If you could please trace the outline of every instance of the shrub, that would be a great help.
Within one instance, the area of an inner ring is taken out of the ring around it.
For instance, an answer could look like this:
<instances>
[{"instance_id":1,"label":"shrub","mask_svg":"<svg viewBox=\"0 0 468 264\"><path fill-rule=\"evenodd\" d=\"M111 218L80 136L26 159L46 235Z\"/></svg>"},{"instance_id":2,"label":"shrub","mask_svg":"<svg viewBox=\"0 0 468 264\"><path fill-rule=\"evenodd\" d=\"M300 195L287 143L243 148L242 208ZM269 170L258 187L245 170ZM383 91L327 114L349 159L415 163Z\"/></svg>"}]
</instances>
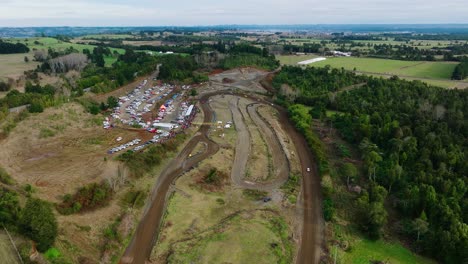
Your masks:
<instances>
[{"instance_id":1,"label":"shrub","mask_svg":"<svg viewBox=\"0 0 468 264\"><path fill-rule=\"evenodd\" d=\"M244 195L248 198L255 201L258 200L259 200L267 196L268 196L268 192L264 191L256 190L252 190L247 189L243 190L243 195Z\"/></svg>"},{"instance_id":2,"label":"shrub","mask_svg":"<svg viewBox=\"0 0 468 264\"><path fill-rule=\"evenodd\" d=\"M73 196L68 194L63 197L62 202L56 206L57 210L62 214L67 215L80 212L91 210L107 205L113 195L113 191L107 183L104 182L99 184L97 183L93 183L80 188Z\"/></svg>"},{"instance_id":3,"label":"shrub","mask_svg":"<svg viewBox=\"0 0 468 264\"><path fill-rule=\"evenodd\" d=\"M0 182L5 183L3 184L11 185L15 183L13 179L11 177L4 169L0 167Z\"/></svg>"}]
</instances>

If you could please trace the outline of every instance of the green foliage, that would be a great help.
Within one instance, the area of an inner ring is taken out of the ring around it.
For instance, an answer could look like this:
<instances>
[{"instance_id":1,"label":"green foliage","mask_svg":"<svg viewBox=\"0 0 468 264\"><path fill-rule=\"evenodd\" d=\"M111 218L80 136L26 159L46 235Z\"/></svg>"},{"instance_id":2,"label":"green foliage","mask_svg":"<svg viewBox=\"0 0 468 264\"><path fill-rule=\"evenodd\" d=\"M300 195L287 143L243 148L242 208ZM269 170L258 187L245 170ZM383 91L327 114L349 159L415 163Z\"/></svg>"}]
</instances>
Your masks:
<instances>
[{"instance_id":1,"label":"green foliage","mask_svg":"<svg viewBox=\"0 0 468 264\"><path fill-rule=\"evenodd\" d=\"M264 191L256 190L244 189L242 193L243 193L244 197L245 196L251 200L256 201L263 199L263 198L268 196L268 192Z\"/></svg>"},{"instance_id":2,"label":"green foliage","mask_svg":"<svg viewBox=\"0 0 468 264\"><path fill-rule=\"evenodd\" d=\"M197 96L198 94L197 90L193 88L190 90L190 96Z\"/></svg>"},{"instance_id":3,"label":"green foliage","mask_svg":"<svg viewBox=\"0 0 468 264\"><path fill-rule=\"evenodd\" d=\"M131 172L132 176L137 177L141 177L143 176L161 163L162 160L168 157L169 153L175 151L180 144L185 140L186 136L183 132L174 138L162 144L151 146L145 151L142 153L136 153L132 151L128 151L121 154L117 157L118 160L124 162Z\"/></svg>"},{"instance_id":4,"label":"green foliage","mask_svg":"<svg viewBox=\"0 0 468 264\"><path fill-rule=\"evenodd\" d=\"M351 158L351 152L350 150L346 145L337 143L336 146L336 147L338 150L339 155L344 158Z\"/></svg>"},{"instance_id":5,"label":"green foliage","mask_svg":"<svg viewBox=\"0 0 468 264\"><path fill-rule=\"evenodd\" d=\"M61 255L60 251L57 249L53 247L51 248L49 248L44 254L44 256L47 260L52 261L59 258Z\"/></svg>"},{"instance_id":6,"label":"green foliage","mask_svg":"<svg viewBox=\"0 0 468 264\"><path fill-rule=\"evenodd\" d=\"M466 58L459 64L457 66L454 70L453 74L452 75L452 79L459 80L463 80L468 77L468 57L464 57Z\"/></svg>"},{"instance_id":7,"label":"green foliage","mask_svg":"<svg viewBox=\"0 0 468 264\"><path fill-rule=\"evenodd\" d=\"M401 217L415 221L424 210L427 215L427 222L430 227L419 244L425 252L446 263L461 263L467 256L468 234L466 224L468 220L466 196L468 192L466 153L468 147L463 142L467 141L468 90L448 90L430 86L418 81L409 82L395 78L385 79L366 76L354 76L346 72L331 74L317 70L290 68L285 68L286 74L277 78L276 85L287 83L306 94L315 99L306 102L314 105L318 102L322 103L332 110L343 113L332 117L334 125L345 139L360 148L365 168L371 186L367 199L360 199L359 205L362 229L374 238L380 237L387 215L383 203L388 191L392 194ZM309 130L310 118L305 107L290 106L291 118L301 132ZM330 95L325 93L356 82L367 84L348 91ZM424 231L423 223L418 221L419 231ZM316 152L316 156L319 161L322 154ZM317 90L314 86L323 87ZM298 97L297 101L304 100Z\"/></svg>"},{"instance_id":8,"label":"green foliage","mask_svg":"<svg viewBox=\"0 0 468 264\"><path fill-rule=\"evenodd\" d=\"M9 185L13 185L15 182L11 177L5 170L4 168L0 167L0 182Z\"/></svg>"},{"instance_id":9,"label":"green foliage","mask_svg":"<svg viewBox=\"0 0 468 264\"><path fill-rule=\"evenodd\" d=\"M216 168L212 168L208 173L208 174L204 176L203 181L208 184L212 184L216 185L221 183L222 179L219 174Z\"/></svg>"},{"instance_id":10,"label":"green foliage","mask_svg":"<svg viewBox=\"0 0 468 264\"><path fill-rule=\"evenodd\" d=\"M110 186L105 182L99 183L93 183L80 188L77 191L74 195L65 195L62 202L56 206L57 210L62 214L67 215L85 211L87 211L102 207L107 205L112 198L114 193Z\"/></svg>"},{"instance_id":11,"label":"green foliage","mask_svg":"<svg viewBox=\"0 0 468 264\"><path fill-rule=\"evenodd\" d=\"M29 109L28 109L30 113L42 113L44 110L44 108L42 104L40 103L42 102L37 101L33 101L29 107Z\"/></svg>"},{"instance_id":12,"label":"green foliage","mask_svg":"<svg viewBox=\"0 0 468 264\"><path fill-rule=\"evenodd\" d=\"M289 199L288 200L291 204L295 204L297 201L297 196L300 190L299 191L300 183L300 175L291 173L288 178L286 182L281 188L284 192L285 196Z\"/></svg>"},{"instance_id":13,"label":"green foliage","mask_svg":"<svg viewBox=\"0 0 468 264\"><path fill-rule=\"evenodd\" d=\"M282 242L283 248L274 247L274 252L276 256L277 254L279 264L285 264L292 263L293 257L293 251L292 242L289 235L288 226L284 219L280 217L272 217L270 220L270 224L269 229L279 236Z\"/></svg>"},{"instance_id":14,"label":"green foliage","mask_svg":"<svg viewBox=\"0 0 468 264\"><path fill-rule=\"evenodd\" d=\"M40 129L39 138L46 138L55 136L56 134L53 130L46 128L42 128Z\"/></svg>"},{"instance_id":15,"label":"green foliage","mask_svg":"<svg viewBox=\"0 0 468 264\"><path fill-rule=\"evenodd\" d=\"M0 190L0 223L7 225L16 225L19 215L20 209L19 202L19 198L17 193L3 188L1 189Z\"/></svg>"},{"instance_id":16,"label":"green foliage","mask_svg":"<svg viewBox=\"0 0 468 264\"><path fill-rule=\"evenodd\" d=\"M99 104L95 101L91 99L81 98L76 100L78 101L78 102L83 105L83 106L87 111L93 115L95 115L99 114L100 110Z\"/></svg>"},{"instance_id":17,"label":"green foliage","mask_svg":"<svg viewBox=\"0 0 468 264\"><path fill-rule=\"evenodd\" d=\"M159 78L164 81L183 81L187 79L192 79L194 76L193 72L197 69L196 61L191 57L186 57L178 55L174 55L172 56L165 56L161 58L162 65L160 68Z\"/></svg>"},{"instance_id":18,"label":"green foliage","mask_svg":"<svg viewBox=\"0 0 468 264\"><path fill-rule=\"evenodd\" d=\"M22 211L19 221L20 230L22 234L30 238L36 242L38 251L44 252L52 246L58 233L58 226L50 204L44 201L30 198L27 202L25 207Z\"/></svg>"},{"instance_id":19,"label":"green foliage","mask_svg":"<svg viewBox=\"0 0 468 264\"><path fill-rule=\"evenodd\" d=\"M334 206L333 201L329 198L323 200L323 212L325 221L330 221L333 219L334 213Z\"/></svg>"},{"instance_id":20,"label":"green foliage","mask_svg":"<svg viewBox=\"0 0 468 264\"><path fill-rule=\"evenodd\" d=\"M10 84L3 81L0 81L0 92L6 92L10 90L11 89L11 85Z\"/></svg>"},{"instance_id":21,"label":"green foliage","mask_svg":"<svg viewBox=\"0 0 468 264\"><path fill-rule=\"evenodd\" d=\"M0 54L7 54L24 53L28 53L30 50L27 46L22 43L11 43L0 40Z\"/></svg>"},{"instance_id":22,"label":"green foliage","mask_svg":"<svg viewBox=\"0 0 468 264\"><path fill-rule=\"evenodd\" d=\"M238 54L234 54L228 56L219 63L223 69L231 69L241 67L256 67L271 71L279 67L279 61L277 61L273 55L266 57L254 54L242 53Z\"/></svg>"},{"instance_id":23,"label":"green foliage","mask_svg":"<svg viewBox=\"0 0 468 264\"><path fill-rule=\"evenodd\" d=\"M290 119L294 124L301 134L303 134L309 146L315 154L315 157L319 166L319 172L322 174L327 173L329 169L328 166L328 160L326 156L326 152L325 147L323 143L320 139L313 131L311 127L312 118L309 113L308 108L303 105L295 104L297 105L291 105L288 109Z\"/></svg>"},{"instance_id":24,"label":"green foliage","mask_svg":"<svg viewBox=\"0 0 468 264\"><path fill-rule=\"evenodd\" d=\"M287 84L299 93L294 102L311 106L316 106L317 100L323 100L320 98L328 98L328 93L337 91L342 88L363 82L364 77L355 74L355 73L346 71L343 69L340 70L327 67L320 68L308 67L304 69L296 66L284 66L280 72L273 78L273 86L279 91L282 84Z\"/></svg>"},{"instance_id":25,"label":"green foliage","mask_svg":"<svg viewBox=\"0 0 468 264\"><path fill-rule=\"evenodd\" d=\"M109 108L113 108L117 107L119 102L117 98L113 96L109 96L107 99L107 107Z\"/></svg>"},{"instance_id":26,"label":"green foliage","mask_svg":"<svg viewBox=\"0 0 468 264\"><path fill-rule=\"evenodd\" d=\"M131 208L141 208L144 204L147 196L147 192L142 190L140 190L130 189L125 195L122 200L125 205Z\"/></svg>"}]
</instances>

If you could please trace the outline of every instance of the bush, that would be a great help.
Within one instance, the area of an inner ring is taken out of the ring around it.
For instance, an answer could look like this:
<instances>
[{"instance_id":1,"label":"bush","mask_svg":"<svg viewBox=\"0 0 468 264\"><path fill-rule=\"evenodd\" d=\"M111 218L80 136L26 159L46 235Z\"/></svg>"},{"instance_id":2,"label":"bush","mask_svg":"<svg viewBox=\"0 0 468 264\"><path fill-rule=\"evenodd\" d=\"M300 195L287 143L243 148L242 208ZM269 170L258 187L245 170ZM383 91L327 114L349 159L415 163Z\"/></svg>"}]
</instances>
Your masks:
<instances>
[{"instance_id":1,"label":"bush","mask_svg":"<svg viewBox=\"0 0 468 264\"><path fill-rule=\"evenodd\" d=\"M11 177L4 169L0 167L0 182L5 183L3 184L11 185L15 183L13 179Z\"/></svg>"},{"instance_id":2,"label":"bush","mask_svg":"<svg viewBox=\"0 0 468 264\"><path fill-rule=\"evenodd\" d=\"M51 261L57 259L61 256L60 251L58 249L51 247L53 248L48 249L44 254L44 257L47 259Z\"/></svg>"},{"instance_id":3,"label":"bush","mask_svg":"<svg viewBox=\"0 0 468 264\"><path fill-rule=\"evenodd\" d=\"M57 210L62 214L67 215L80 212L91 210L107 205L113 195L113 192L109 185L105 182L99 184L97 183L93 183L80 188L73 196L68 194L63 197L62 202L56 206Z\"/></svg>"},{"instance_id":4,"label":"bush","mask_svg":"<svg viewBox=\"0 0 468 264\"><path fill-rule=\"evenodd\" d=\"M147 196L147 192L141 190L137 190L131 189L133 190L129 190L125 195L122 200L125 205L132 208L141 208L144 204Z\"/></svg>"},{"instance_id":5,"label":"bush","mask_svg":"<svg viewBox=\"0 0 468 264\"><path fill-rule=\"evenodd\" d=\"M0 92L6 92L10 90L11 88L11 87L8 83L1 81L0 82Z\"/></svg>"},{"instance_id":6,"label":"bush","mask_svg":"<svg viewBox=\"0 0 468 264\"><path fill-rule=\"evenodd\" d=\"M26 205L21 214L19 224L21 233L37 243L37 248L40 252L44 252L53 245L58 234L58 226L51 205L48 203L39 199L28 199Z\"/></svg>"},{"instance_id":7,"label":"bush","mask_svg":"<svg viewBox=\"0 0 468 264\"><path fill-rule=\"evenodd\" d=\"M334 213L334 205L332 200L328 198L323 201L323 210L324 218L326 221L330 221L333 219Z\"/></svg>"},{"instance_id":8,"label":"bush","mask_svg":"<svg viewBox=\"0 0 468 264\"><path fill-rule=\"evenodd\" d=\"M41 113L45 110L44 109L43 105L39 102L33 102L29 107L29 112L32 113Z\"/></svg>"},{"instance_id":9,"label":"bush","mask_svg":"<svg viewBox=\"0 0 468 264\"><path fill-rule=\"evenodd\" d=\"M265 197L268 196L268 192L264 191L256 190L252 190L246 189L244 190L243 191L243 195L244 195L248 198L255 201L260 200Z\"/></svg>"}]
</instances>

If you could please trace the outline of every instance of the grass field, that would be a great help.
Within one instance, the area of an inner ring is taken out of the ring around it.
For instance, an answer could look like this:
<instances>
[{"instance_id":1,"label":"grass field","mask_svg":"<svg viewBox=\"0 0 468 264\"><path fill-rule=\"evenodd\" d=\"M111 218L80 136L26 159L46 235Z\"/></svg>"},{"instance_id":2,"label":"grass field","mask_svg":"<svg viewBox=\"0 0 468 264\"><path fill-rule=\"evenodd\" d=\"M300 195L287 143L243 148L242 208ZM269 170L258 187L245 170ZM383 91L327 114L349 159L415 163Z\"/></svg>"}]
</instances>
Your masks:
<instances>
[{"instance_id":1,"label":"grass field","mask_svg":"<svg viewBox=\"0 0 468 264\"><path fill-rule=\"evenodd\" d=\"M268 219L271 215L259 213L249 213L249 214L237 216L227 221L217 229L215 229L194 239L175 244L170 258L168 263L230 263L234 264L251 263L280 263L271 244L276 244L279 250L283 245L281 239L269 227L269 223Z\"/></svg>"},{"instance_id":2,"label":"grass field","mask_svg":"<svg viewBox=\"0 0 468 264\"><path fill-rule=\"evenodd\" d=\"M81 52L85 49L92 51L96 46L93 45L64 42L54 38L40 37L42 38L28 38L8 39L9 42L16 43L22 43L28 46L31 50L29 57L32 59L32 49L42 50L46 50L50 48L60 51L72 47L80 52ZM106 66L110 66L116 59L113 55L105 57ZM111 52L117 51L119 54L123 54L125 51L122 49L110 48ZM0 74L3 67L0 66ZM2 56L5 56L0 54L0 61ZM22 57L24 59L24 53Z\"/></svg>"},{"instance_id":3,"label":"grass field","mask_svg":"<svg viewBox=\"0 0 468 264\"><path fill-rule=\"evenodd\" d=\"M32 61L33 56L32 52L25 54L4 54L0 55L0 80L6 79L7 77L16 78L22 75L26 71L31 70L36 68L39 63ZM26 55L30 61L27 63L23 60Z\"/></svg>"},{"instance_id":4,"label":"grass field","mask_svg":"<svg viewBox=\"0 0 468 264\"><path fill-rule=\"evenodd\" d=\"M340 68L342 67L348 70L352 70L356 69L358 71L373 73L381 73L412 77L425 78L446 79L450 79L452 73L457 64L453 63L442 62L408 61L370 58L342 57L338 57L336 58L330 58L325 61L321 61L309 65L320 67L328 65L335 68Z\"/></svg>"},{"instance_id":5,"label":"grass field","mask_svg":"<svg viewBox=\"0 0 468 264\"><path fill-rule=\"evenodd\" d=\"M17 254L16 254L12 245L6 233L2 230L0 232L0 262L3 264L20 264Z\"/></svg>"},{"instance_id":6,"label":"grass field","mask_svg":"<svg viewBox=\"0 0 468 264\"><path fill-rule=\"evenodd\" d=\"M379 260L380 261L386 261L387 263L398 264L435 264L436 262L413 253L397 242L386 242L381 240L377 241L372 241L365 239L361 240L355 241L349 253L338 250L337 253L337 259L339 259L339 263L354 264L367 264L371 261ZM332 257L335 253L335 249L332 249Z\"/></svg>"}]
</instances>

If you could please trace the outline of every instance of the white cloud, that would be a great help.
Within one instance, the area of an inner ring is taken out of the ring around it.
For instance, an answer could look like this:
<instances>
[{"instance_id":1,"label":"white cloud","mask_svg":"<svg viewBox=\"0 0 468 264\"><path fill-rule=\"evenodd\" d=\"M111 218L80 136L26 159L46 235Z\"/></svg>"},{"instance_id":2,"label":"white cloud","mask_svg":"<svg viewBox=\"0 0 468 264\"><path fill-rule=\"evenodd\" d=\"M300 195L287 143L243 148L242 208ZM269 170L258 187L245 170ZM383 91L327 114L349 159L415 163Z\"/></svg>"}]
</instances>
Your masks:
<instances>
[{"instance_id":1,"label":"white cloud","mask_svg":"<svg viewBox=\"0 0 468 264\"><path fill-rule=\"evenodd\" d=\"M357 0L329 0L325 1L311 0L240 0L225 2L218 0L176 0L159 2L148 0L103 0L99 1L85 0L33 0L29 1L21 0L0 0L0 26L54 26L59 25L82 26L103 26L186 25L229 24L312 24L335 23L468 23L468 5L465 0L415 0L411 1L401 0L375 0L371 1Z\"/></svg>"}]
</instances>

